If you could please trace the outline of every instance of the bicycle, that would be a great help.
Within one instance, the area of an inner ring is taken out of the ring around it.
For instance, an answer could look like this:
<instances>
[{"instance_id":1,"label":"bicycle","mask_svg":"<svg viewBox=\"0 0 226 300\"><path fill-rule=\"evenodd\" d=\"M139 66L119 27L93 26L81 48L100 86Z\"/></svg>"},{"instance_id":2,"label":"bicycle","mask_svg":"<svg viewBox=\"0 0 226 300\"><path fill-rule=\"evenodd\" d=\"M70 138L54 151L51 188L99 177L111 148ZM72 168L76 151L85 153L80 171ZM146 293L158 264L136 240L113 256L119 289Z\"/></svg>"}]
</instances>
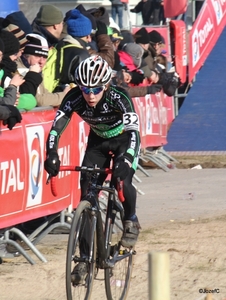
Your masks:
<instances>
[{"instance_id":1,"label":"bicycle","mask_svg":"<svg viewBox=\"0 0 226 300\"><path fill-rule=\"evenodd\" d=\"M112 169L105 168L101 169L95 167L65 166L61 166L59 171L71 171L86 172L89 177L89 186L87 192L87 200L82 200L76 209L72 220L67 247L66 266L66 288L67 300L81 299L90 300L94 280L97 276L99 268L104 270L105 289L106 295L108 300L124 300L127 296L132 273L133 257L136 253L133 248L124 248L120 242L122 231L118 225L119 220L123 221L124 213L123 207L121 203L124 201L122 191L122 184L118 181L117 191L114 187L112 177L111 177L109 185L98 185L97 180L98 174L112 174ZM73 280L73 271L76 264L81 262L85 263L87 268L87 274L83 283L75 283ZM102 217L101 213L102 209L98 200L98 192L103 191L108 193L108 199L106 209L106 217L103 227ZM51 177L51 184L52 192L56 195L55 177ZM89 230L89 236L85 235L85 228ZM83 250L85 254L81 255Z\"/></svg>"}]
</instances>

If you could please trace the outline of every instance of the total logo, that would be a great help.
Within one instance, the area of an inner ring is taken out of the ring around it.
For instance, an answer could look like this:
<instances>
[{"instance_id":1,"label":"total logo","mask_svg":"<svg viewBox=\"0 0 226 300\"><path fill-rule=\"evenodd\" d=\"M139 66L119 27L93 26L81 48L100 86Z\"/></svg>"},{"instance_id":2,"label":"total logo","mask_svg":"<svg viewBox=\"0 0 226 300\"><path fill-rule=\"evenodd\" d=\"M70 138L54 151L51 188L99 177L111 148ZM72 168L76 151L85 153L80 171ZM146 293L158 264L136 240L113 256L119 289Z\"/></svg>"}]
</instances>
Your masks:
<instances>
[{"instance_id":1,"label":"total logo","mask_svg":"<svg viewBox=\"0 0 226 300\"><path fill-rule=\"evenodd\" d=\"M223 15L222 8L221 4L219 0L211 0L212 2L212 6L213 4L214 10L216 15L217 25L219 25L222 19Z\"/></svg>"},{"instance_id":2,"label":"total logo","mask_svg":"<svg viewBox=\"0 0 226 300\"><path fill-rule=\"evenodd\" d=\"M195 29L193 34L192 37L192 50L193 56L192 58L193 66L195 66L199 59L201 54L201 51L206 45L210 40L214 33L213 30L214 27L212 22L210 18L207 18L206 22L202 28L198 30L197 28Z\"/></svg>"},{"instance_id":3,"label":"total logo","mask_svg":"<svg viewBox=\"0 0 226 300\"><path fill-rule=\"evenodd\" d=\"M26 127L27 141L28 153L29 157L28 161L29 165L29 171L28 178L29 180L27 200L27 207L33 206L41 203L42 199L42 194L43 186L42 188L43 169L42 164L43 166L44 144L44 130L42 126L36 126L32 127Z\"/></svg>"},{"instance_id":4,"label":"total logo","mask_svg":"<svg viewBox=\"0 0 226 300\"><path fill-rule=\"evenodd\" d=\"M192 37L192 51L193 55L192 60L193 66L195 66L199 59L200 55L199 43L199 39L198 30L196 29L193 34Z\"/></svg>"}]
</instances>

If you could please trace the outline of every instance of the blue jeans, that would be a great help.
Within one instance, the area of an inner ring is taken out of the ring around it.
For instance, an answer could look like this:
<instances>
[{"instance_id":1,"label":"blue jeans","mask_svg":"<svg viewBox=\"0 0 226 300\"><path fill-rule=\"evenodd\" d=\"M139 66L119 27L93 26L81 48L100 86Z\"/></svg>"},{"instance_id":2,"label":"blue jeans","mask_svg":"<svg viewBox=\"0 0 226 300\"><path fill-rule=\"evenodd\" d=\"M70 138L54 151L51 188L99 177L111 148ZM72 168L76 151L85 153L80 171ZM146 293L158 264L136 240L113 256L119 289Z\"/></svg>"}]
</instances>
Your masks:
<instances>
[{"instance_id":1,"label":"blue jeans","mask_svg":"<svg viewBox=\"0 0 226 300\"><path fill-rule=\"evenodd\" d=\"M114 21L116 22L116 15L118 15L118 24L121 30L123 27L123 5L112 5L111 10L111 14Z\"/></svg>"}]
</instances>

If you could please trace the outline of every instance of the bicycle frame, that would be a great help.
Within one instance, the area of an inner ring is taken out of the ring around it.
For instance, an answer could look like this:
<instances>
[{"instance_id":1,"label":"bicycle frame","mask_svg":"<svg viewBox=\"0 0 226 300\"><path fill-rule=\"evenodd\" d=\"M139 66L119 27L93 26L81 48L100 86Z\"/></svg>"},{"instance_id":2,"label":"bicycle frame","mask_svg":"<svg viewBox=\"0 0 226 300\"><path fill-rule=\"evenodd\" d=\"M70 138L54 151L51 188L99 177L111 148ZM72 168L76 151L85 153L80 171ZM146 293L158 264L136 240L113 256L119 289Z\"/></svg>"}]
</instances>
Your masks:
<instances>
[{"instance_id":1,"label":"bicycle frame","mask_svg":"<svg viewBox=\"0 0 226 300\"><path fill-rule=\"evenodd\" d=\"M92 222L92 229L91 231L94 235L95 229L97 234L98 265L101 269L108 268L113 268L115 263L119 260L124 259L125 257L130 255L130 252L122 253L119 259L118 252L115 253L112 259L108 259L111 250L111 246L110 235L113 233L111 228L114 224L115 217L117 212L122 213L123 209L116 200L115 193L116 189L111 178L109 186L99 185L96 184L98 174L103 173L108 174L112 174L112 169L107 168L101 169L93 167L65 166L60 166L60 171L72 171L85 172L90 174L89 185L87 192L87 195L97 194L93 192L104 190L103 191L109 192L107 210L104 229L101 216L101 210L98 201L98 195L96 195L95 200L95 204L91 206ZM123 203L124 199L122 189L122 184L118 178L117 180L117 191L119 200ZM55 177L50 177L47 182L51 181L51 189L54 196L57 196ZM88 256L88 261L90 261L92 257L93 242L93 234L90 238L90 252ZM86 261L80 258L79 261Z\"/></svg>"},{"instance_id":2,"label":"bicycle frame","mask_svg":"<svg viewBox=\"0 0 226 300\"><path fill-rule=\"evenodd\" d=\"M121 236L113 236L114 230L118 218L122 224L124 217L124 209L116 197L116 191L117 189L119 201L124 202L122 186L117 177L117 187L115 190L115 179L111 178L109 186L97 184L99 174L112 174L112 169L99 169L95 167L85 167L61 166L59 170L77 171L86 172L89 183L87 190L86 198L80 202L73 217L68 242L66 262L66 291L68 300L82 299L86 300L90 299L94 279L98 272L95 273L95 269L104 269L105 288L107 299L112 300L125 300L127 295L131 277L133 256L135 253L133 247L129 248L124 247L121 243ZM102 209L98 199L98 195L100 191L108 192L108 199L106 209L104 212L105 216L104 227L102 219ZM84 262L86 267L87 273L84 278L76 276L76 268L81 264L84 268ZM53 194L57 196L55 177L51 179L51 189ZM121 227L119 233L123 233Z\"/></svg>"}]
</instances>

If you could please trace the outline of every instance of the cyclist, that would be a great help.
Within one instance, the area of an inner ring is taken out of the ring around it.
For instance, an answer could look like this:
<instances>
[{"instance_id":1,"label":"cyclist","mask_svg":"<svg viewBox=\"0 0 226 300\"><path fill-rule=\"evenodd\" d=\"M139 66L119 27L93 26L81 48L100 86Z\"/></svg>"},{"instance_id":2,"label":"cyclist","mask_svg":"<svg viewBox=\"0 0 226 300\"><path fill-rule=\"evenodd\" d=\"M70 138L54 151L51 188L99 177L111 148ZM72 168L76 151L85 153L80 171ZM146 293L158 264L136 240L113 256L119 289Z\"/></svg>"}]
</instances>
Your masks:
<instances>
[{"instance_id":1,"label":"cyclist","mask_svg":"<svg viewBox=\"0 0 226 300\"><path fill-rule=\"evenodd\" d=\"M115 167L113 175L115 179L119 177L123 182L123 191L125 199L123 203L125 214L123 234L121 240L121 244L125 247L133 247L137 241L140 227L135 209L136 205L136 191L132 183L132 178L135 172L137 166L140 147L139 120L130 97L126 91L120 87L114 86L110 84L112 74L112 70L106 61L99 56L91 56L80 63L75 72L75 78L77 86L67 93L62 102L58 110L48 137L46 147L47 151L46 158L44 165L46 171L52 176L57 176L59 171L60 163L59 157L57 152L59 139L62 133L72 117L74 111L90 126L87 146L82 166L91 166L96 165L101 168L108 168L113 157ZM81 199L87 199L86 194L88 181L85 174L81 173ZM98 184L102 184L105 179L105 175L100 175L98 179Z\"/></svg>"}]
</instances>

